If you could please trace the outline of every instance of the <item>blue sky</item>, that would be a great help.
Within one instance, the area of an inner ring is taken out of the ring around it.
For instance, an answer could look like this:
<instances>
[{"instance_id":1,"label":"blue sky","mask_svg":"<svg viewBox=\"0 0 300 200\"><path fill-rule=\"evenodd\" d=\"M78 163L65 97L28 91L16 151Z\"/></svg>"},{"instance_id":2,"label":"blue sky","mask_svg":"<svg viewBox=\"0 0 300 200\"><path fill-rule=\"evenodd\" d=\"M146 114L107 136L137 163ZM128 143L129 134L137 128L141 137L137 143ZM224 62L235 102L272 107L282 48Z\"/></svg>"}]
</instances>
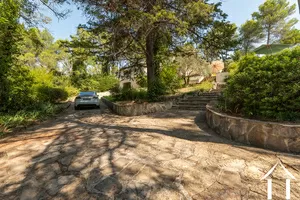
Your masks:
<instances>
[{"instance_id":1,"label":"blue sky","mask_svg":"<svg viewBox=\"0 0 300 200\"><path fill-rule=\"evenodd\" d=\"M88 19L83 15L82 11L78 10L75 5L66 5L61 9L69 9L73 11L66 19L62 20L57 20L49 11L45 10L46 15L52 18L52 23L47 25L46 26L56 39L68 39L70 35L76 34L76 29L79 24L84 24ZM222 0L223 4L222 7L223 11L228 14L228 20L229 20L237 24L238 26L244 23L247 19L251 19L251 14L258 10L259 5L265 1L263 0ZM300 15L298 9L294 16L300 21ZM297 3L297 0L288 0L292 3ZM300 29L300 22L295 26ZM219 0L210 0L213 2L219 2Z\"/></svg>"}]
</instances>

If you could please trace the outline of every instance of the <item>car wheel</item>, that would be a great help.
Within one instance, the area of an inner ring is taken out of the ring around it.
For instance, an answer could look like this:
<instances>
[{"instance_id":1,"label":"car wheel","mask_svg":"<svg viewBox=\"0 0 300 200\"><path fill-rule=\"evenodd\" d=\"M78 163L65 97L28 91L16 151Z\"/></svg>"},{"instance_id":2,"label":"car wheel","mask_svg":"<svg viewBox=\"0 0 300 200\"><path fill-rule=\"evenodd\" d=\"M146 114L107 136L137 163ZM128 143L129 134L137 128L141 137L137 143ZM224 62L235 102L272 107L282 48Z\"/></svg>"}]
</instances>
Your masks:
<instances>
[{"instance_id":1,"label":"car wheel","mask_svg":"<svg viewBox=\"0 0 300 200\"><path fill-rule=\"evenodd\" d=\"M100 105L96 107L98 108L96 109L100 109Z\"/></svg>"},{"instance_id":2,"label":"car wheel","mask_svg":"<svg viewBox=\"0 0 300 200\"><path fill-rule=\"evenodd\" d=\"M78 106L74 106L75 111L76 110L79 110L79 107Z\"/></svg>"}]
</instances>

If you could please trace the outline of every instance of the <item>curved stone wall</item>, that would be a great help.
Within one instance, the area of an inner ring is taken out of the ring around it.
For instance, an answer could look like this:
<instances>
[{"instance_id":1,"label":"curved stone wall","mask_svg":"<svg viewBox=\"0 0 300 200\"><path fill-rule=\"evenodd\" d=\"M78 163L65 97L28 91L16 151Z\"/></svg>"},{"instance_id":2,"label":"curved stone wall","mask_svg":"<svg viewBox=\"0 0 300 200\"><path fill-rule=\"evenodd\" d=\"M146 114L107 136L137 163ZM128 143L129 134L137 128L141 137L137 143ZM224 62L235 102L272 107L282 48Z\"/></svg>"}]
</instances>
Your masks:
<instances>
[{"instance_id":1,"label":"curved stone wall","mask_svg":"<svg viewBox=\"0 0 300 200\"><path fill-rule=\"evenodd\" d=\"M251 145L263 148L270 149L277 151L289 152L294 153L300 153L300 125L294 124L288 124L255 120L247 119L239 117L236 117L221 113L215 110L212 105L206 105L206 117L208 125L217 133L222 136L232 140Z\"/></svg>"},{"instance_id":2,"label":"curved stone wall","mask_svg":"<svg viewBox=\"0 0 300 200\"><path fill-rule=\"evenodd\" d=\"M119 115L130 116L135 116L162 111L169 109L171 109L173 104L173 101L160 102L146 103L147 102L144 103L128 105L122 105L115 103L111 102L108 100L104 98L101 98L104 103L114 112Z\"/></svg>"}]
</instances>

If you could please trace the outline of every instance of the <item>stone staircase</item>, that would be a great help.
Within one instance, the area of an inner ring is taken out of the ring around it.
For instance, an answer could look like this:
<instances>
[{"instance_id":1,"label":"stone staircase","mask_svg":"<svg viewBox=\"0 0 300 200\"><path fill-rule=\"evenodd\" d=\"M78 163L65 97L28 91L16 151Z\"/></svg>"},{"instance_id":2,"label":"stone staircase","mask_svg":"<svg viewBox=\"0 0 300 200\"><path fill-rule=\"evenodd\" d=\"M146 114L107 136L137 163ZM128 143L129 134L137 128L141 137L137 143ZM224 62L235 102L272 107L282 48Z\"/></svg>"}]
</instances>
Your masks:
<instances>
[{"instance_id":1,"label":"stone staircase","mask_svg":"<svg viewBox=\"0 0 300 200\"><path fill-rule=\"evenodd\" d=\"M201 110L205 111L206 110L206 106L210 101L217 100L219 96L220 93L218 92L207 92L203 93L197 93L189 95L185 95L181 98L179 99L175 102L174 103L172 108L174 109L185 110Z\"/></svg>"}]
</instances>

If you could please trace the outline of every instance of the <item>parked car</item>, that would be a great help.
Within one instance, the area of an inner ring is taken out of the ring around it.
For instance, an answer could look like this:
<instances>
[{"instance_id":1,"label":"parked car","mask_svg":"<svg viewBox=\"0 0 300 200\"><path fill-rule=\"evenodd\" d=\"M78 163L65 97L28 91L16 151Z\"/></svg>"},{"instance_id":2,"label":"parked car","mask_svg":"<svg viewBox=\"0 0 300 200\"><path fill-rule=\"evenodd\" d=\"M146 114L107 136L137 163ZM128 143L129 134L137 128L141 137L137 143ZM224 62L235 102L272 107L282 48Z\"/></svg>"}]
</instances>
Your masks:
<instances>
[{"instance_id":1,"label":"parked car","mask_svg":"<svg viewBox=\"0 0 300 200\"><path fill-rule=\"evenodd\" d=\"M78 96L75 98L74 105L75 110L77 110L81 108L82 107L95 107L100 108L100 101L98 96L96 92L92 91L81 91Z\"/></svg>"}]
</instances>

